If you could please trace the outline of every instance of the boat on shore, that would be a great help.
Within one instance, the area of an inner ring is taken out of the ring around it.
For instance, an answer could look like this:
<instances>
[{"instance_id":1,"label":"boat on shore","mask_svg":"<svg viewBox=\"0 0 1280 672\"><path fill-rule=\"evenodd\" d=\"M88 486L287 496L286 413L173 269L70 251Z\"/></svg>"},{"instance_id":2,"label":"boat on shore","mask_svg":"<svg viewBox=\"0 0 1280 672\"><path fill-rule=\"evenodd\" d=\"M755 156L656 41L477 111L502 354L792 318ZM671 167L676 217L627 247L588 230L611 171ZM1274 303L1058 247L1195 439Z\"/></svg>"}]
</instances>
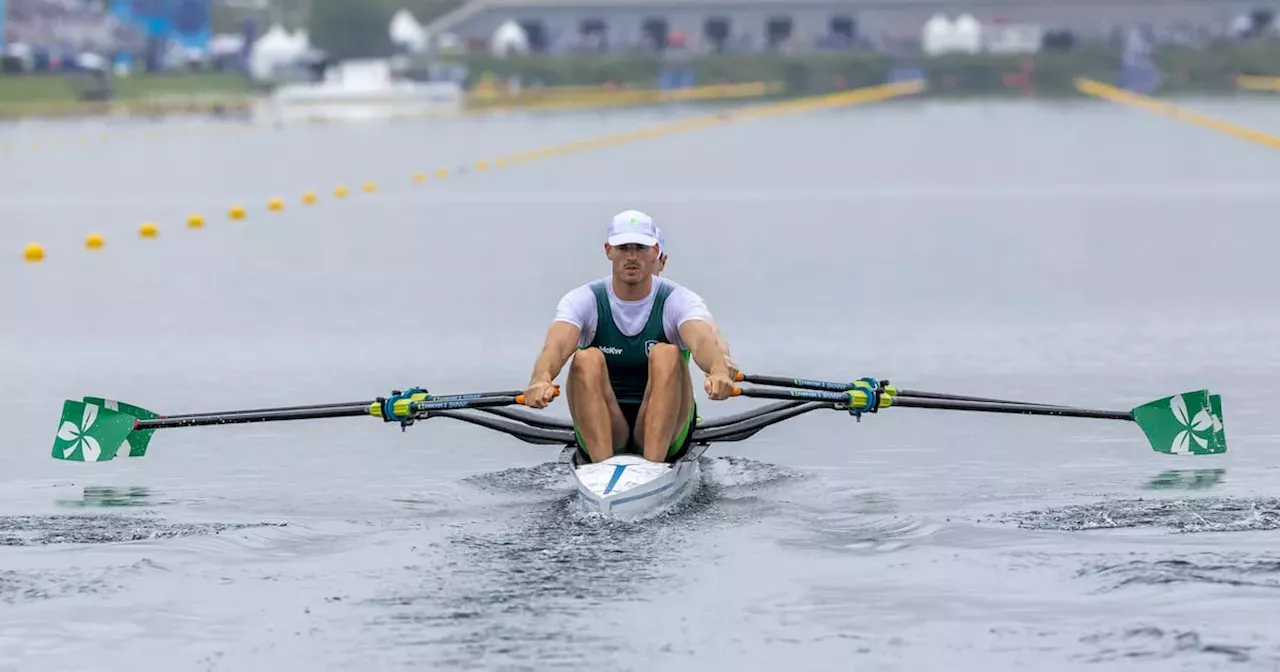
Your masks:
<instances>
[{"instance_id":1,"label":"boat on shore","mask_svg":"<svg viewBox=\"0 0 1280 672\"><path fill-rule=\"evenodd\" d=\"M360 59L332 63L319 68L321 75L316 81L282 83L259 103L256 116L260 122L279 124L374 121L453 114L462 110L465 100L465 90L455 81L418 81L396 75L389 59Z\"/></svg>"}]
</instances>

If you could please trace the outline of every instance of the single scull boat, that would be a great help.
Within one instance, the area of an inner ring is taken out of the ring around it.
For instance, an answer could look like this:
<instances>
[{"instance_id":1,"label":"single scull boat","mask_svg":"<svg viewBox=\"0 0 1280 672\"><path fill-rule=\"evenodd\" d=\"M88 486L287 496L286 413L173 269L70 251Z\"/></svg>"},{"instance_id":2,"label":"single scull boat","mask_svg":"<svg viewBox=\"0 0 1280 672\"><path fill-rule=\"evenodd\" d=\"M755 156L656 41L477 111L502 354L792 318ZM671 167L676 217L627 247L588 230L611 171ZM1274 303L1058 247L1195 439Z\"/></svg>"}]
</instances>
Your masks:
<instances>
[{"instance_id":1,"label":"single scull boat","mask_svg":"<svg viewBox=\"0 0 1280 672\"><path fill-rule=\"evenodd\" d=\"M774 403L722 418L698 419L686 451L668 463L654 463L635 455L617 455L598 463L591 463L577 442L570 422L511 407L524 404L520 391L433 395L418 387L369 401L165 416L122 402L96 397L65 401L51 456L73 462L104 462L119 456L144 457L155 429L358 416L373 416L406 427L431 417L448 417L498 431L529 443L564 446L560 457L567 464L579 503L587 510L623 519L640 519L666 510L689 495L700 478L700 458L712 443L743 441L766 427L818 409L843 410L858 418L894 407L1135 421L1154 451L1174 455L1211 455L1226 452L1220 396L1201 390L1170 396L1121 412L900 389L868 377L850 383L740 374L737 379L757 386L735 388L734 396L780 400Z\"/></svg>"}]
</instances>

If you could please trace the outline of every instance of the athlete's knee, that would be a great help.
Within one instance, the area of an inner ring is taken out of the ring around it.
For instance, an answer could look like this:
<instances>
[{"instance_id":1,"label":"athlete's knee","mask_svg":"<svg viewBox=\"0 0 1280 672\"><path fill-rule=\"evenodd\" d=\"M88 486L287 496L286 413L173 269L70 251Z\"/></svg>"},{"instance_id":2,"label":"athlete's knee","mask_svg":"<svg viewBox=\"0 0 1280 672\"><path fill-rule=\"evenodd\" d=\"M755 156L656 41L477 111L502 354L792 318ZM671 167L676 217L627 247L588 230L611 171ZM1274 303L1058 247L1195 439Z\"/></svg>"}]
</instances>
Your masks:
<instances>
[{"instance_id":1,"label":"athlete's knee","mask_svg":"<svg viewBox=\"0 0 1280 672\"><path fill-rule=\"evenodd\" d=\"M570 367L569 375L581 380L600 381L601 377L607 375L607 364L603 353L597 346L578 350L574 355Z\"/></svg>"},{"instance_id":2,"label":"athlete's knee","mask_svg":"<svg viewBox=\"0 0 1280 672\"><path fill-rule=\"evenodd\" d=\"M682 362L681 353L678 347L672 344L666 343L661 343L653 345L649 352L649 366L651 370L656 367L660 367L673 370Z\"/></svg>"}]
</instances>

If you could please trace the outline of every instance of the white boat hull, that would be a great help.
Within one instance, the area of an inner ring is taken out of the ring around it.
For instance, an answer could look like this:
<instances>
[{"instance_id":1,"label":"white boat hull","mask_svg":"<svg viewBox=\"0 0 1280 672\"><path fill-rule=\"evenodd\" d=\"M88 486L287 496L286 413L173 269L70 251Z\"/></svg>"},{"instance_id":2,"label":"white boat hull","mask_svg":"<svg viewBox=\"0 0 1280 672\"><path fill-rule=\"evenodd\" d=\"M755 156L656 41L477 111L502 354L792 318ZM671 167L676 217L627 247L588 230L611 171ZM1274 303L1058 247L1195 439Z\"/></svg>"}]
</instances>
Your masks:
<instances>
[{"instance_id":1,"label":"white boat hull","mask_svg":"<svg viewBox=\"0 0 1280 672\"><path fill-rule=\"evenodd\" d=\"M701 476L698 459L705 450L705 445L690 446L687 453L673 464L663 464L651 462L638 455L617 455L599 463L579 463L576 446L567 448L572 480L577 490L579 503L587 511L625 520L635 520L645 518L667 510L694 491Z\"/></svg>"},{"instance_id":2,"label":"white boat hull","mask_svg":"<svg viewBox=\"0 0 1280 672\"><path fill-rule=\"evenodd\" d=\"M276 88L272 95L258 106L257 114L261 120L278 124L315 122L367 121L400 119L456 113L462 110L466 93L458 83L451 81L422 82L398 79L393 75L390 61L383 59L342 61L328 70L323 81L312 83L287 83Z\"/></svg>"}]
</instances>

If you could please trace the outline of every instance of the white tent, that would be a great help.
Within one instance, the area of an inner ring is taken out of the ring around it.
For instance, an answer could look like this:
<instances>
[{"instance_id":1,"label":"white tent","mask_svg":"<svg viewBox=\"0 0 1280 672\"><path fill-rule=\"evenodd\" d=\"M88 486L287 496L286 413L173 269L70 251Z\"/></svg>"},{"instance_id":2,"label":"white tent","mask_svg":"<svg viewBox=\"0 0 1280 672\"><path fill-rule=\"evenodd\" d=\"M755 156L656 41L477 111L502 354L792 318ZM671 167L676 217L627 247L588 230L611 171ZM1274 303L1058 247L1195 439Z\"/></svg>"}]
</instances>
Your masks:
<instances>
[{"instance_id":1,"label":"white tent","mask_svg":"<svg viewBox=\"0 0 1280 672\"><path fill-rule=\"evenodd\" d=\"M309 32L304 28L299 28L291 37L294 50L295 58L305 54L312 49L309 39Z\"/></svg>"},{"instance_id":2,"label":"white tent","mask_svg":"<svg viewBox=\"0 0 1280 672\"><path fill-rule=\"evenodd\" d=\"M928 55L935 55L947 52L951 46L953 29L950 21L943 14L934 14L923 26L921 39L923 52Z\"/></svg>"},{"instance_id":3,"label":"white tent","mask_svg":"<svg viewBox=\"0 0 1280 672\"><path fill-rule=\"evenodd\" d=\"M389 34L393 43L404 48L412 53L420 52L425 48L427 39L426 33L423 27L409 11L402 9L394 14L389 27Z\"/></svg>"},{"instance_id":4,"label":"white tent","mask_svg":"<svg viewBox=\"0 0 1280 672\"><path fill-rule=\"evenodd\" d=\"M980 52L982 48L982 28L979 22L970 14L963 14L956 21L953 28L956 40L955 47L958 51L974 54Z\"/></svg>"},{"instance_id":5,"label":"white tent","mask_svg":"<svg viewBox=\"0 0 1280 672\"><path fill-rule=\"evenodd\" d=\"M951 52L978 53L982 48L982 27L972 15L963 14L952 23L943 14L935 14L924 25L922 31L922 47L926 54L935 55Z\"/></svg>"},{"instance_id":6,"label":"white tent","mask_svg":"<svg viewBox=\"0 0 1280 672\"><path fill-rule=\"evenodd\" d=\"M262 80L271 78L276 68L291 63L305 52L305 47L300 47L296 40L280 24L275 24L253 43L248 64L251 75L256 79Z\"/></svg>"},{"instance_id":7,"label":"white tent","mask_svg":"<svg viewBox=\"0 0 1280 672\"><path fill-rule=\"evenodd\" d=\"M508 20L499 26L492 36L490 43L491 52L495 55L500 57L517 53L523 54L529 52L529 45L527 36L523 28L513 20Z\"/></svg>"}]
</instances>

